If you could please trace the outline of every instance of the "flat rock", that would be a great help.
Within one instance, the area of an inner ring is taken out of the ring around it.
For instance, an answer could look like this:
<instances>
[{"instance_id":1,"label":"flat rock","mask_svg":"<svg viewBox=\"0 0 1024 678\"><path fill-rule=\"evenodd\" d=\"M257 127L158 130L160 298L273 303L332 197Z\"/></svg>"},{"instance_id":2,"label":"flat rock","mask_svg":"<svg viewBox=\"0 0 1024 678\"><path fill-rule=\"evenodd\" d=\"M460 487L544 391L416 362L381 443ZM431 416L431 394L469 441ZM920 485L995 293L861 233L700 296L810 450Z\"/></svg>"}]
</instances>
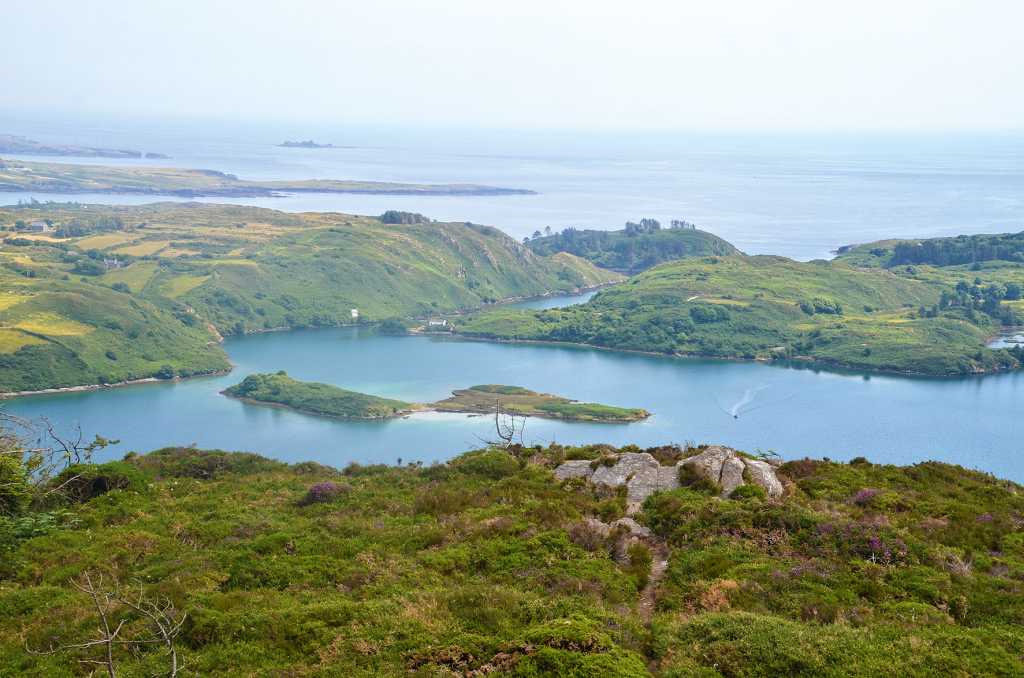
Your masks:
<instances>
[{"instance_id":1,"label":"flat rock","mask_svg":"<svg viewBox=\"0 0 1024 678\"><path fill-rule=\"evenodd\" d=\"M591 467L591 460L571 460L563 463L554 470L555 477L560 481L572 478L589 478L593 475L594 471Z\"/></svg>"}]
</instances>

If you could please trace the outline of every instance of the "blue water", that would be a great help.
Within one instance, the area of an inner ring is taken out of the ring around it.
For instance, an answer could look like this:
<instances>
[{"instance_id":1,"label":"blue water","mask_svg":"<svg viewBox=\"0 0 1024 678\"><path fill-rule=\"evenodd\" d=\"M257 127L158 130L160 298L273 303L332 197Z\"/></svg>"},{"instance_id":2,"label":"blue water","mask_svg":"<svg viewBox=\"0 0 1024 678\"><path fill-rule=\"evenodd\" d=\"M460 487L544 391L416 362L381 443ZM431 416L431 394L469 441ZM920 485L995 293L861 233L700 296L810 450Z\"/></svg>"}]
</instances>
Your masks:
<instances>
[{"instance_id":1,"label":"blue water","mask_svg":"<svg viewBox=\"0 0 1024 678\"><path fill-rule=\"evenodd\" d=\"M346 422L238 402L218 393L251 373L285 369L295 378L322 381L369 393L416 402L436 401L458 388L480 383L512 383L585 401L648 409L653 415L648 421L625 425L571 423L529 419L524 436L526 443L600 443L652 445L686 441L723 443L751 451L772 449L789 458L806 455L848 459L859 454L880 462L906 464L928 459L946 460L1024 482L1021 443L1024 427L1019 404L1024 393L1024 373L946 380L836 374L753 363L673 359L562 346L487 343L423 337L379 336L354 327L264 334L231 339L224 344L236 366L231 375L89 392L21 398L6 403L7 412L28 417L45 416L67 428L77 421L88 436L97 433L123 441L106 455L117 456L128 450L146 451L171 444L255 451L292 461L312 459L329 464L441 460L493 437L491 419L455 414L419 414L406 419L377 422Z\"/></svg>"},{"instance_id":2,"label":"blue water","mask_svg":"<svg viewBox=\"0 0 1024 678\"><path fill-rule=\"evenodd\" d=\"M390 208L417 211L439 219L493 224L518 238L549 227L619 228L629 218L687 219L725 237L749 253L778 253L801 259L825 257L839 245L890 237L920 237L1024 229L1024 135L617 135L295 126L217 121L19 119L0 112L0 130L44 141L120 147L171 154L171 161L94 161L208 168L256 179L342 178L414 182L468 182L537 190L539 195L456 197L313 195L230 201L293 211L308 210L376 214ZM720 442L752 451L773 449L786 456L866 457L896 464L937 458L1024 481L1022 458L1024 374L938 380L841 374L748 363L670 359L559 346L506 345L415 337L381 337L354 328L259 335L228 340L226 347L237 367L231 375L176 383L19 399L4 406L10 413L42 417L122 440L108 455L178 444L253 450L290 460L313 459L332 464L443 459L492 435L489 419L459 415L424 414L389 422L343 422L239 403L218 393L251 372L285 369L295 376L405 400L432 401L454 389L478 383L512 383L579 399L646 408L655 414L650 420L626 426L529 421L526 442ZM0 202L34 198L123 203L150 202L148 197L7 193ZM273 145L295 137L356 147L318 150L277 148ZM524 307L547 308L567 300L547 299L522 302Z\"/></svg>"},{"instance_id":3,"label":"blue water","mask_svg":"<svg viewBox=\"0 0 1024 678\"><path fill-rule=\"evenodd\" d=\"M1024 135L887 135L883 134L797 135L576 134L545 132L386 129L363 127L304 127L231 121L72 120L20 119L0 113L0 129L46 141L110 146L168 153L172 160L78 160L116 164L149 164L216 169L255 179L343 178L412 182L468 182L537 190L540 195L455 197L319 195L211 201L251 204L291 211L335 211L376 215L387 209L418 211L437 219L493 224L518 238L549 227L620 228L626 220L644 217L688 219L730 240L746 252L780 254L800 259L827 257L837 246L889 237L921 237L1024 229ZM152 197L0 193L0 203L30 198L129 203L150 202ZM330 149L285 149L274 144L299 137L355 147Z\"/></svg>"}]
</instances>

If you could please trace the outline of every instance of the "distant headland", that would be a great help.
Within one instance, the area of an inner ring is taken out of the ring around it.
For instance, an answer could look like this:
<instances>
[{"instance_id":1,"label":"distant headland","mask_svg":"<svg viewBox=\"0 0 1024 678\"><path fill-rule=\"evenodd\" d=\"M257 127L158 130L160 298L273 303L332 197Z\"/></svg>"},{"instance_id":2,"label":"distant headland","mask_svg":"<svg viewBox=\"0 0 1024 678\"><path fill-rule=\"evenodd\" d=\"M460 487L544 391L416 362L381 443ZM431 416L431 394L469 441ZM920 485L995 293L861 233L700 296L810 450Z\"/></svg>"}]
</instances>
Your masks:
<instances>
[{"instance_id":1,"label":"distant headland","mask_svg":"<svg viewBox=\"0 0 1024 678\"><path fill-rule=\"evenodd\" d=\"M68 144L46 144L21 136L6 134L0 134L0 153L33 155L118 158L133 159L167 159L171 157L161 153L149 152L144 153L136 150L116 149Z\"/></svg>"},{"instance_id":2,"label":"distant headland","mask_svg":"<svg viewBox=\"0 0 1024 678\"><path fill-rule=\"evenodd\" d=\"M329 143L325 144L318 143L312 140L298 141L287 140L278 145L278 147L291 148L312 148L319 149L338 148L334 145Z\"/></svg>"}]
</instances>

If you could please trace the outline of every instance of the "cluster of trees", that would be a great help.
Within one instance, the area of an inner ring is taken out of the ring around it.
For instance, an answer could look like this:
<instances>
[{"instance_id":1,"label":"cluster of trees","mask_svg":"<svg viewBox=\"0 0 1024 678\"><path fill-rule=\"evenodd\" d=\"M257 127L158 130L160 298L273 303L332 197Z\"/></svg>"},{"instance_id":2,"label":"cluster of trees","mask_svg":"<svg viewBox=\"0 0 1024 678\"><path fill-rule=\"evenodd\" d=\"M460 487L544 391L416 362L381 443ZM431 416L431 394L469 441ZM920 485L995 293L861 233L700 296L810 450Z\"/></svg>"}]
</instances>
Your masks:
<instances>
[{"instance_id":1,"label":"cluster of trees","mask_svg":"<svg viewBox=\"0 0 1024 678\"><path fill-rule=\"evenodd\" d=\"M837 315L843 315L843 310L842 305L835 301L821 298L815 298L809 301L804 301L800 303L801 310L808 315L820 314Z\"/></svg>"},{"instance_id":2,"label":"cluster of trees","mask_svg":"<svg viewBox=\"0 0 1024 678\"><path fill-rule=\"evenodd\" d=\"M971 264L994 260L1024 262L1024 232L1014 234L961 236L953 238L930 239L919 242L900 242L895 245L890 265L919 264L928 264L938 266L946 266Z\"/></svg>"},{"instance_id":3,"label":"cluster of trees","mask_svg":"<svg viewBox=\"0 0 1024 678\"><path fill-rule=\"evenodd\" d=\"M670 229L663 229L656 219L643 219L638 223L628 222L622 231L586 230L569 227L556 234L552 234L549 228L545 229L547 236L542 237L538 230L526 243L535 253L547 256L559 252L567 252L589 260L599 266L632 274L652 267L662 262L691 256L726 255L736 253L735 248L727 242L711 234L698 230L688 222L676 220Z\"/></svg>"},{"instance_id":4,"label":"cluster of trees","mask_svg":"<svg viewBox=\"0 0 1024 678\"><path fill-rule=\"evenodd\" d=\"M982 285L982 281L977 277L972 284L962 281L958 282L953 291L943 290L938 304L929 309L919 309L919 314L923 317L935 317L943 311L950 309L962 309L970 321L975 320L977 311L983 313L1005 325L1016 325L1021 322L1013 309L1002 302L1020 300L1022 295L1021 285L1015 283Z\"/></svg>"},{"instance_id":5,"label":"cluster of trees","mask_svg":"<svg viewBox=\"0 0 1024 678\"><path fill-rule=\"evenodd\" d=\"M394 210L389 210L380 215L379 220L385 224L400 224L404 225L429 223L432 221L423 215L418 213Z\"/></svg>"},{"instance_id":6,"label":"cluster of trees","mask_svg":"<svg viewBox=\"0 0 1024 678\"><path fill-rule=\"evenodd\" d=\"M99 231L108 231L125 230L125 225L122 219L117 216L102 216L92 220L84 220L76 217L65 223L58 226L55 231L56 237L78 237L87 235Z\"/></svg>"}]
</instances>

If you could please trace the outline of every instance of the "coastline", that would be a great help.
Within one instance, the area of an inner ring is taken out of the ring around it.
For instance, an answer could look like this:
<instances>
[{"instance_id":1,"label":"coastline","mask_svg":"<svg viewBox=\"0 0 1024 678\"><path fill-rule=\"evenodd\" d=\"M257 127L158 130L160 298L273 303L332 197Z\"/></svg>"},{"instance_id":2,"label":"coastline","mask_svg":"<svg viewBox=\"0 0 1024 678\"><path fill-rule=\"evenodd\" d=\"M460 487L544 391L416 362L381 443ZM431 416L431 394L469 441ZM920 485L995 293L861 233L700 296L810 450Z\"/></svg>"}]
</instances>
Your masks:
<instances>
[{"instance_id":1,"label":"coastline","mask_svg":"<svg viewBox=\"0 0 1024 678\"><path fill-rule=\"evenodd\" d=\"M148 377L103 384L90 384L33 390L6 392L0 392L0 400L29 396L93 391L137 385L156 383L172 383L195 378L227 375L233 370L233 366L224 370L218 370L175 377L170 379L162 379L155 377Z\"/></svg>"}]
</instances>

